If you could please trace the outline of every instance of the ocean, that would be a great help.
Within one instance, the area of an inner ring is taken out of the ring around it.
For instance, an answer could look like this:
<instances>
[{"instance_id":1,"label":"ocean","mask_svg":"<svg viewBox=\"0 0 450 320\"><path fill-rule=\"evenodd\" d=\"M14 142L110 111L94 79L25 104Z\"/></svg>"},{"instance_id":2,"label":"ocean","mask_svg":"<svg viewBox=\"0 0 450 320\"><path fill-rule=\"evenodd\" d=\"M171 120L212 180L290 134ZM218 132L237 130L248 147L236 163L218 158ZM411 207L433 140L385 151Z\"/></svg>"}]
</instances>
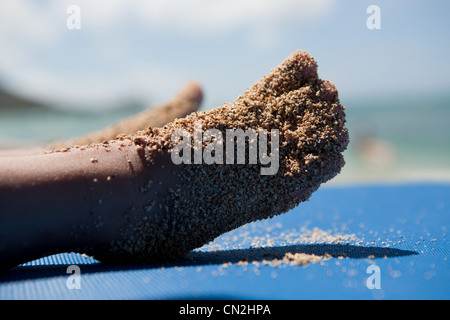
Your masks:
<instances>
[{"instance_id":1,"label":"ocean","mask_svg":"<svg viewBox=\"0 0 450 320\"><path fill-rule=\"evenodd\" d=\"M423 96L380 97L375 99L341 99L341 103L346 107L347 124L350 134L350 144L344 155L346 164L341 173L331 183L394 181L450 181L450 95ZM128 108L98 112L87 112L63 111L47 108L30 108L28 109L0 109L0 148L21 147L29 147L53 141L75 137L100 129L142 110L138 108Z\"/></svg>"},{"instance_id":2,"label":"ocean","mask_svg":"<svg viewBox=\"0 0 450 320\"><path fill-rule=\"evenodd\" d=\"M349 148L345 153L346 165L341 175L335 180L344 181L366 180L377 181L405 181L450 181L450 95L418 96L411 95L407 99L403 96L393 97L384 97L368 100L363 99L347 101L341 101L346 107L347 124L350 134L350 141Z\"/></svg>"}]
</instances>

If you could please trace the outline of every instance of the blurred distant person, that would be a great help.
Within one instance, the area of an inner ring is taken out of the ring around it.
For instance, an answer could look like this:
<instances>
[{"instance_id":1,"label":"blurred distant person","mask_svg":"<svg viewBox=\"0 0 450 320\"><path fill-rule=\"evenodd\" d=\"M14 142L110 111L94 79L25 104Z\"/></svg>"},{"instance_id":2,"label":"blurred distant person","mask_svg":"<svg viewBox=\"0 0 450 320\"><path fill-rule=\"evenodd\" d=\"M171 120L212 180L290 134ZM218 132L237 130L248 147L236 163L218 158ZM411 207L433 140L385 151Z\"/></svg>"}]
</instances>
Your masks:
<instances>
[{"instance_id":1,"label":"blurred distant person","mask_svg":"<svg viewBox=\"0 0 450 320\"><path fill-rule=\"evenodd\" d=\"M396 149L390 142L380 138L377 138L375 133L371 132L367 125L362 128L357 129L353 137L354 144L358 155L365 165L373 168L384 169L390 168L396 163Z\"/></svg>"}]
</instances>

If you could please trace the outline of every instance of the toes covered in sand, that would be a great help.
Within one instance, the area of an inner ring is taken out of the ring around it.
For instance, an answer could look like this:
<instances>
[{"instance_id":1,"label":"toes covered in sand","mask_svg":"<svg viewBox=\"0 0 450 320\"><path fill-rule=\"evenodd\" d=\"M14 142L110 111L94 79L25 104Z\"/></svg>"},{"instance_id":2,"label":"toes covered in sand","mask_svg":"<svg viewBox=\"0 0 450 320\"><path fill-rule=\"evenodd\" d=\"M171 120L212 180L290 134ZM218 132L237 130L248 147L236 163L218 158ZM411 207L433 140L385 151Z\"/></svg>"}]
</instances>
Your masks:
<instances>
[{"instance_id":1,"label":"toes covered in sand","mask_svg":"<svg viewBox=\"0 0 450 320\"><path fill-rule=\"evenodd\" d=\"M317 69L317 64L313 58L306 52L298 50L285 59L282 64L273 69L258 82L246 91L243 97L254 99L261 99L261 95L265 97L275 96L279 96L293 90L299 89L308 83L314 81L318 78Z\"/></svg>"},{"instance_id":2,"label":"toes covered in sand","mask_svg":"<svg viewBox=\"0 0 450 320\"><path fill-rule=\"evenodd\" d=\"M226 143L213 144L210 140L200 140L200 154L206 150L222 151L221 161L212 164L185 162L177 164L179 182L165 193L158 214L162 221L148 233L133 234L133 241L127 241L126 247L119 246L120 255L113 251L113 258L140 259L172 258L180 256L212 240L221 234L247 223L286 212L308 198L319 186L339 173L345 162L341 153L348 145L348 132L344 127L345 119L344 108L340 105L336 88L331 82L318 79L316 62L306 52L296 51L249 89L233 103L210 110L196 112L167 124L162 128L151 128L137 133L133 140L143 142L141 147L163 153L175 150L176 142L171 139L174 132L184 131L188 136L187 143L207 129L215 129L216 135L226 139L228 133L238 130L275 131L279 134L263 144L270 153L276 169L272 175L261 175L262 162L238 165L234 158L229 164L224 157L228 147L222 148ZM230 149L238 148L233 139ZM144 160L154 165L151 156ZM161 172L165 172L168 167L164 167Z\"/></svg>"}]
</instances>

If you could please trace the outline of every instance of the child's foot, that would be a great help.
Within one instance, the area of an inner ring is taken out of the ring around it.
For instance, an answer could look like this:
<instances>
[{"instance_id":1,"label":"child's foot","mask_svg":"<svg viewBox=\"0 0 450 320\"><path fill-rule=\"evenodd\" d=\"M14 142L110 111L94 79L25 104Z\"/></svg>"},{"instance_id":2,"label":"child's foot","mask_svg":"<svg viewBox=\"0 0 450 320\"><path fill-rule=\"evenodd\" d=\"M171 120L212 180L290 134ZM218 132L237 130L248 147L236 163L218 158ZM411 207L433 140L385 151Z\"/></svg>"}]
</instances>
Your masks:
<instances>
[{"instance_id":1,"label":"child's foot","mask_svg":"<svg viewBox=\"0 0 450 320\"><path fill-rule=\"evenodd\" d=\"M161 128L144 130L133 136L122 138L135 145L144 162L153 170L158 166L159 173L171 178L172 183L167 183L162 177L147 183L142 178L143 206L137 210L135 222L121 229L121 238L112 242L108 248L96 248L88 252L103 261L118 262L145 262L175 258L207 243L223 233L253 221L270 217L286 212L306 200L319 186L339 173L344 164L342 152L346 149L349 139L345 123L344 107L340 105L336 88L332 83L319 79L317 75L317 63L306 53L298 50L232 103L207 111L193 113L182 119L178 119ZM239 150L239 144L234 142L227 149L228 134L236 134L237 129L258 134L245 143L245 150ZM187 149L180 148L179 137L184 135L193 139L182 142L194 142L191 156L186 156ZM146 198L148 193L152 192L152 184L158 186L156 203L154 196ZM245 151L244 164L235 164L240 151ZM255 141L259 143L257 149L249 146ZM206 138L206 133L213 133L214 139ZM266 146L268 154L259 153ZM232 149L237 152L229 157Z\"/></svg>"},{"instance_id":2,"label":"child's foot","mask_svg":"<svg viewBox=\"0 0 450 320\"><path fill-rule=\"evenodd\" d=\"M88 135L63 142L52 144L46 147L47 150L69 148L76 145L83 146L95 143L100 143L115 139L119 134L132 135L141 130L144 130L150 127L161 127L177 118L181 118L199 109L203 98L203 94L200 86L195 82L189 82L170 102L157 107L151 108L141 112L129 118L123 120L100 131L89 133Z\"/></svg>"}]
</instances>

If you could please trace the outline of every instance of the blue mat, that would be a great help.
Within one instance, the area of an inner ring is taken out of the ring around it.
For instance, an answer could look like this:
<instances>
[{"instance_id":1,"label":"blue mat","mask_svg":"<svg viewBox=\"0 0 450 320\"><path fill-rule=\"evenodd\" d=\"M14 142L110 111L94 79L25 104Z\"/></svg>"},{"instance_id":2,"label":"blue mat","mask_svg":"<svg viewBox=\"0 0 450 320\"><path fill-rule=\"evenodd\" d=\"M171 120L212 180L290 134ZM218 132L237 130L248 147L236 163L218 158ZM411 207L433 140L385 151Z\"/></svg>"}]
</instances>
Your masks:
<instances>
[{"instance_id":1,"label":"blue mat","mask_svg":"<svg viewBox=\"0 0 450 320\"><path fill-rule=\"evenodd\" d=\"M305 203L285 214L272 219L249 224L219 237L213 242L193 252L185 259L164 264L107 266L81 254L69 253L52 256L33 261L0 274L0 299L252 299L446 299L450 299L450 271L448 233L450 225L450 184L405 184L401 185L380 185L341 187L324 186ZM313 254L327 258L304 265L293 265L283 262L282 259L287 252Z\"/></svg>"}]
</instances>

